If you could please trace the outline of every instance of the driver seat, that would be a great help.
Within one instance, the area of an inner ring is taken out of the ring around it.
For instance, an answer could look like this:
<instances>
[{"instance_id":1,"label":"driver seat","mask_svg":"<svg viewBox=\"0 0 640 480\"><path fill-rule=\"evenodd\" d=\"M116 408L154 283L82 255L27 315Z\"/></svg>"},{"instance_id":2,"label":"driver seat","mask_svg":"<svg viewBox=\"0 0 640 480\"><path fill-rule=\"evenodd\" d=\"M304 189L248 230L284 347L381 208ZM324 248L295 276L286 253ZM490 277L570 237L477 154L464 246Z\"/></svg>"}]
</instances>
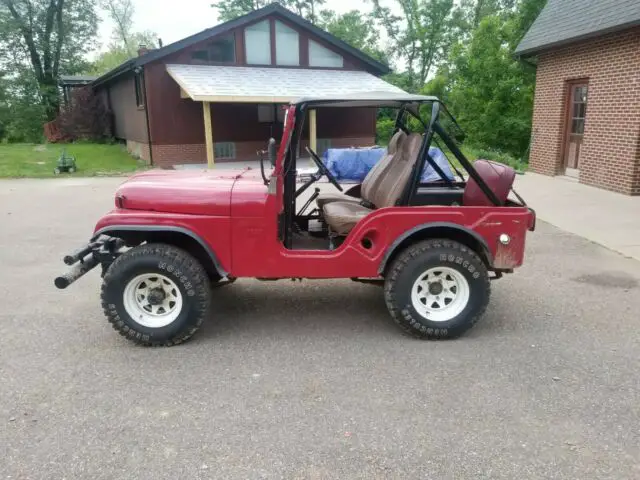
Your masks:
<instances>
[{"instance_id":1,"label":"driver seat","mask_svg":"<svg viewBox=\"0 0 640 480\"><path fill-rule=\"evenodd\" d=\"M357 204L376 186L384 172L395 157L401 155L401 147L408 136L401 129L392 136L389 142L386 154L377 162L374 165L364 178L361 185L361 194L362 198L357 198L337 192L321 193L316 200L317 207L322 210L326 204L337 201L355 203Z\"/></svg>"},{"instance_id":2,"label":"driver seat","mask_svg":"<svg viewBox=\"0 0 640 480\"><path fill-rule=\"evenodd\" d=\"M422 142L422 135L412 132L403 142L394 155L389 155L385 166L379 169L372 184L365 189L363 183L362 194L362 200L374 208L369 208L361 204L350 201L337 201L326 203L323 207L324 220L331 227L331 231L340 235L347 235L359 221L370 213L376 208L381 208L394 206L400 197L407 183L414 165L417 160Z\"/></svg>"}]
</instances>

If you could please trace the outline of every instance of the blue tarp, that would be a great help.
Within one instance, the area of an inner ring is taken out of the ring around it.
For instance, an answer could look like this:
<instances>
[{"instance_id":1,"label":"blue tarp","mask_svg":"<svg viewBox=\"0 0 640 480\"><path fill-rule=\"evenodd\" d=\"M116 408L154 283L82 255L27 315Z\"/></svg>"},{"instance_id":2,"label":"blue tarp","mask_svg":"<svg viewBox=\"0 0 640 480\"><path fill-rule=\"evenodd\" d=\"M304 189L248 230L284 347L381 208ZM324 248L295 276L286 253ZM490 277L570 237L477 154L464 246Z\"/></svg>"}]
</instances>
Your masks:
<instances>
[{"instance_id":1,"label":"blue tarp","mask_svg":"<svg viewBox=\"0 0 640 480\"><path fill-rule=\"evenodd\" d=\"M365 178L367 174L380 159L385 155L387 150L384 148L363 148L359 149L349 148L343 149L328 149L323 156L323 160L326 166L336 179L340 181L349 180L360 182Z\"/></svg>"},{"instance_id":2,"label":"blue tarp","mask_svg":"<svg viewBox=\"0 0 640 480\"><path fill-rule=\"evenodd\" d=\"M453 180L454 179L449 162L443 152L439 148L433 147L429 147L429 154L431 157L440 168L449 180ZM439 181L442 179L439 175L428 162L425 162L425 166L421 178L421 183L426 183Z\"/></svg>"},{"instance_id":3,"label":"blue tarp","mask_svg":"<svg viewBox=\"0 0 640 480\"><path fill-rule=\"evenodd\" d=\"M349 148L343 149L328 149L323 156L323 161L329 170L338 181L351 181L362 182L368 173L373 167L386 153L386 148L363 148L359 149ZM448 178L453 180L453 176L449 163L447 159L441 150L435 147L430 147L429 153L436 163L442 170ZM433 182L441 179L438 174L427 161L421 179L422 183Z\"/></svg>"}]
</instances>

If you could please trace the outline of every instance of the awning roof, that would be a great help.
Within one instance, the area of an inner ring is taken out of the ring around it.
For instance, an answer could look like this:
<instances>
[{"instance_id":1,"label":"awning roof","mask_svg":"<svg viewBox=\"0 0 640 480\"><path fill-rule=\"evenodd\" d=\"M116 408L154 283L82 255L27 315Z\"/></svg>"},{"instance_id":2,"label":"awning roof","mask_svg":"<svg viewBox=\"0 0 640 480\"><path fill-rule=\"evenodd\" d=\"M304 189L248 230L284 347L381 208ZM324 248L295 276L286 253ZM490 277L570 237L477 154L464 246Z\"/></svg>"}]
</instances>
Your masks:
<instances>
[{"instance_id":1,"label":"awning roof","mask_svg":"<svg viewBox=\"0 0 640 480\"><path fill-rule=\"evenodd\" d=\"M342 70L224 66L171 64L166 66L167 71L188 97L196 101L223 102L280 103L287 103L303 97L334 97L365 92L378 92L396 94L406 94L403 90L388 83L367 72Z\"/></svg>"}]
</instances>

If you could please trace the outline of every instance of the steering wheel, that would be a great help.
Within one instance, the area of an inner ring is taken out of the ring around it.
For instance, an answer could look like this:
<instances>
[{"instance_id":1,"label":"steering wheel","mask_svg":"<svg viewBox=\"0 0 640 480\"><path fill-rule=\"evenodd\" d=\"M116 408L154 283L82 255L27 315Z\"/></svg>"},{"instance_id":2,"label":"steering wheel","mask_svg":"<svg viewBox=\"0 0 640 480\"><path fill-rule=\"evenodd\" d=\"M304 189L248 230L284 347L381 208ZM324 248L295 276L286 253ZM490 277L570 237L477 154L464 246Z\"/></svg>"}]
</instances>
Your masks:
<instances>
[{"instance_id":1,"label":"steering wheel","mask_svg":"<svg viewBox=\"0 0 640 480\"><path fill-rule=\"evenodd\" d=\"M322 175L325 175L329 180L338 190L342 192L343 190L342 186L340 185L332 174L324 164L317 154L307 146L306 151L310 154L312 159L319 169Z\"/></svg>"}]
</instances>

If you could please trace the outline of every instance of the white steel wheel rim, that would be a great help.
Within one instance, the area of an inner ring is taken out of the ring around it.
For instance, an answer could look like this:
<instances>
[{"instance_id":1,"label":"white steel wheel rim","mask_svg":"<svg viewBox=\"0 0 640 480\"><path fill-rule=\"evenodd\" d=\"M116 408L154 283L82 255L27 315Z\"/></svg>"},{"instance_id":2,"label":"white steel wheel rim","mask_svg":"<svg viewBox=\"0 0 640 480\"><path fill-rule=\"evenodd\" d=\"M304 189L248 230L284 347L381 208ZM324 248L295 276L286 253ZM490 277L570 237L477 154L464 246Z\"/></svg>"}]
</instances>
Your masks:
<instances>
[{"instance_id":1,"label":"white steel wheel rim","mask_svg":"<svg viewBox=\"0 0 640 480\"><path fill-rule=\"evenodd\" d=\"M411 300L414 308L421 316L430 321L439 322L445 322L453 319L463 311L469 302L470 294L469 283L463 274L453 268L445 267L435 267L427 270L420 275L414 283L411 294Z\"/></svg>"},{"instance_id":2,"label":"white steel wheel rim","mask_svg":"<svg viewBox=\"0 0 640 480\"><path fill-rule=\"evenodd\" d=\"M155 273L149 273L137 276L128 282L123 293L123 302L126 312L134 321L143 326L151 328L160 328L168 325L176 320L182 310L183 300L180 290L173 280L164 275Z\"/></svg>"}]
</instances>

